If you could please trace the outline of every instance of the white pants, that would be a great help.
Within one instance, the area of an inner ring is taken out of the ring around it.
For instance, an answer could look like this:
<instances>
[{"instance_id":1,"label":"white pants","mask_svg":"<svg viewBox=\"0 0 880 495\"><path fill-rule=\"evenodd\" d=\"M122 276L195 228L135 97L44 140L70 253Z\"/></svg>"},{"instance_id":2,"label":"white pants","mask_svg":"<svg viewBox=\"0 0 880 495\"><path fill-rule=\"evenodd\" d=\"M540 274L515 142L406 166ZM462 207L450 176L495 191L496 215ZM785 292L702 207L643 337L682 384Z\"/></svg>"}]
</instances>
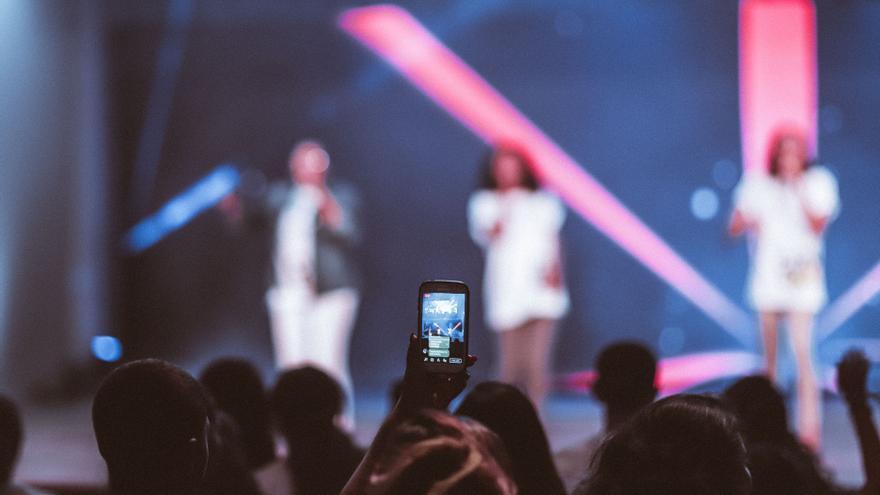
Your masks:
<instances>
[{"instance_id":1,"label":"white pants","mask_svg":"<svg viewBox=\"0 0 880 495\"><path fill-rule=\"evenodd\" d=\"M359 302L358 290L351 288L340 288L316 295L306 288L275 286L268 291L267 295L276 365L279 371L306 365L312 365L326 372L340 383L346 396L346 404L342 419L344 428L351 429L354 425L354 396L348 361L349 344Z\"/></svg>"}]
</instances>

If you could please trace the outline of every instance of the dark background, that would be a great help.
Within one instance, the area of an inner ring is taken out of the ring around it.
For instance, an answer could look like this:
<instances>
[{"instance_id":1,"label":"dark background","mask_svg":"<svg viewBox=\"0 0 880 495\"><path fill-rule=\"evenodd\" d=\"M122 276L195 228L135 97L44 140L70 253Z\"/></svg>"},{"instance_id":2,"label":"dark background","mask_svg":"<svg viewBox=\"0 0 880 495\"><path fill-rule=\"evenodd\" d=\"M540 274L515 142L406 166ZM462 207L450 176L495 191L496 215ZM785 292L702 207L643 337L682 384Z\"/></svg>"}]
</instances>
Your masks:
<instances>
[{"instance_id":1,"label":"dark background","mask_svg":"<svg viewBox=\"0 0 880 495\"><path fill-rule=\"evenodd\" d=\"M26 356L45 346L71 349L59 358L20 366L15 379L29 381L75 362L90 334L107 333L120 337L126 357L163 356L196 369L216 356L232 354L253 358L269 374L271 353L263 296L267 281L270 231L245 234L229 228L217 211L208 212L140 256L124 257L117 244L127 228L224 161L260 171L271 179L284 179L286 157L294 141L311 136L325 143L332 157L332 175L358 186L364 200L364 241L359 256L366 282L350 355L356 386L381 390L401 369L406 335L415 328L418 283L435 277L467 281L473 293L471 349L482 357L476 375L486 377L493 367L493 339L483 323L481 309L482 255L467 235L465 209L487 149L484 144L334 24L341 10L368 2L199 0L169 28L169 15L183 1L123 2L81 2L64 13L63 3L38 2L37 13L52 21L53 56L64 61L72 39L79 48L72 66L58 77L81 85L72 98L57 88L56 103L74 114L56 125L81 149L77 167L64 168L65 149L57 144L47 159L10 159L9 181L20 183L31 162L56 164L31 181L43 189L31 203L55 207L41 217L18 201L17 226L0 258L15 259L12 252L27 252L24 267L41 267L48 271L10 269L0 290L0 319L5 289L7 338ZM737 54L737 2L622 0L595 2L567 0L425 2L399 2L532 120L724 293L742 305L748 257L744 243L724 236L733 180L740 167ZM821 162L832 168L841 183L842 213L827 234L827 279L832 300L880 259L877 190L880 185L880 2L865 0L817 1ZM567 281L574 305L558 332L556 367L559 372L587 368L600 347L614 339L633 338L647 342L665 356L736 347L735 341L676 292L572 212L563 230ZM156 81L157 56L171 38L183 58L171 77L167 127L160 136L154 180L138 181L135 164ZM835 340L875 336L880 308L870 304L835 334ZM721 200L718 214L704 222L690 212L691 195L700 186L713 190ZM74 105L90 94L104 133L89 136ZM54 320L36 323L19 308L36 300ZM83 269L70 254L86 235L91 269ZM75 294L93 293L86 303L93 313L83 316ZM83 82L79 68L96 66L97 81ZM828 364L838 357L824 344L819 352ZM36 235L21 225L60 228ZM35 124L29 130L35 137L47 127ZM23 248L52 245L47 253ZM46 67L59 72L66 66L46 62ZM82 198L100 202L81 209ZM12 196L4 195L0 206L13 204ZM9 115L0 122L17 128ZM13 335L29 335L26 345Z\"/></svg>"}]
</instances>

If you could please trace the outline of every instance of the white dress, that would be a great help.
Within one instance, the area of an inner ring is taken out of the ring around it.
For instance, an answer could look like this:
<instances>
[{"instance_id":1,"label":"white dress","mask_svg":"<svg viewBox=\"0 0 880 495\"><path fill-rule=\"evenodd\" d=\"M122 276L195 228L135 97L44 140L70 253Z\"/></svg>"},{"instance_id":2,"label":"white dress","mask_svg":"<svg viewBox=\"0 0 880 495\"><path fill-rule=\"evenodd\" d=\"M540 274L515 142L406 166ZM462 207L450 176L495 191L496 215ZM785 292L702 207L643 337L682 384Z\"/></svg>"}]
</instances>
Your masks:
<instances>
[{"instance_id":1,"label":"white dress","mask_svg":"<svg viewBox=\"0 0 880 495\"><path fill-rule=\"evenodd\" d=\"M469 230L474 241L486 250L484 285L484 299L487 323L492 330L501 331L512 329L532 319L558 319L565 315L569 306L569 296L564 286L551 286L547 280L548 273L560 262L559 232L565 219L565 210L557 197L545 191L533 191L516 189L505 193L486 190L473 194L468 205ZM500 234L492 240L491 232L498 223L502 226Z\"/></svg>"},{"instance_id":2,"label":"white dress","mask_svg":"<svg viewBox=\"0 0 880 495\"><path fill-rule=\"evenodd\" d=\"M831 219L836 215L839 205L837 181L829 171L822 167L811 167L797 184L786 183L764 174L749 174L743 179L734 192L735 209L757 227L750 244L752 260L748 288L748 300L757 311L817 313L827 301L823 264L823 237L811 229L804 207L808 208L813 214Z\"/></svg>"}]
</instances>

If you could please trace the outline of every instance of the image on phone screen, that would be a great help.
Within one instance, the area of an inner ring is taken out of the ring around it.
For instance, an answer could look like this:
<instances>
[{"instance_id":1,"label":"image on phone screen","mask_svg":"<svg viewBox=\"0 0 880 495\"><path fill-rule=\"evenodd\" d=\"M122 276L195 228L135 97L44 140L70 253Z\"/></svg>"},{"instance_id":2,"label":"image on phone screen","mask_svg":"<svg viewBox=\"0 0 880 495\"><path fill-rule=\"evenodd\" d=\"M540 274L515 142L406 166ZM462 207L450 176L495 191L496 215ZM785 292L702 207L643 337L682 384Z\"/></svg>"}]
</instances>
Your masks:
<instances>
[{"instance_id":1,"label":"image on phone screen","mask_svg":"<svg viewBox=\"0 0 880 495\"><path fill-rule=\"evenodd\" d=\"M427 340L427 346L423 347L424 361L429 363L460 364L464 363L466 322L465 314L466 306L465 294L459 293L427 292L423 294L422 303L422 338Z\"/></svg>"}]
</instances>

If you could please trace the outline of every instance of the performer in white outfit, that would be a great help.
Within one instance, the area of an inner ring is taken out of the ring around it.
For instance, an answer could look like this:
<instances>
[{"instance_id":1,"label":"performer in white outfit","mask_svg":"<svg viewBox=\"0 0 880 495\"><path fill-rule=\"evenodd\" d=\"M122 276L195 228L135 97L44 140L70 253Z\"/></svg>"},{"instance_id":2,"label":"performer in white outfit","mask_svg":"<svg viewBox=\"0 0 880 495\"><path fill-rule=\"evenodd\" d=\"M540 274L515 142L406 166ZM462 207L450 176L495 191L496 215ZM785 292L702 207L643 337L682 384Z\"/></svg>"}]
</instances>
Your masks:
<instances>
[{"instance_id":1,"label":"performer in white outfit","mask_svg":"<svg viewBox=\"0 0 880 495\"><path fill-rule=\"evenodd\" d=\"M468 207L470 233L475 242L485 249L486 255L483 296L487 325L498 334L500 361L500 380L523 387L539 408L547 392L551 349L556 322L567 313L570 299L563 283L559 232L565 219L565 210L556 196L539 188L524 154L513 148L496 149L488 161L481 189L472 195Z\"/></svg>"},{"instance_id":2,"label":"performer in white outfit","mask_svg":"<svg viewBox=\"0 0 880 495\"><path fill-rule=\"evenodd\" d=\"M777 335L780 322L786 320L797 365L798 428L802 442L817 450L821 440L821 399L812 358L812 338L814 317L827 301L823 264L823 236L825 229L837 212L839 203L837 182L832 174L823 167L811 165L805 138L797 131L785 130L778 133L772 141L768 155L769 173L753 172L746 175L736 189L730 231L735 236L750 232L751 264L747 298L759 315L763 339L767 374L772 379L776 379Z\"/></svg>"},{"instance_id":3,"label":"performer in white outfit","mask_svg":"<svg viewBox=\"0 0 880 495\"><path fill-rule=\"evenodd\" d=\"M274 282L266 296L270 319L276 366L281 370L307 365L317 366L340 382L347 395L347 409L343 419L346 427L353 427L353 390L348 361L349 343L359 302L358 279L351 250L359 237L355 215L356 198L351 188L327 185L327 176L330 160L328 153L316 141L303 141L296 145L290 154L289 167L293 184L277 184L255 197L246 197L243 205L236 204L245 220L275 221ZM233 210L228 203L223 209Z\"/></svg>"}]
</instances>

